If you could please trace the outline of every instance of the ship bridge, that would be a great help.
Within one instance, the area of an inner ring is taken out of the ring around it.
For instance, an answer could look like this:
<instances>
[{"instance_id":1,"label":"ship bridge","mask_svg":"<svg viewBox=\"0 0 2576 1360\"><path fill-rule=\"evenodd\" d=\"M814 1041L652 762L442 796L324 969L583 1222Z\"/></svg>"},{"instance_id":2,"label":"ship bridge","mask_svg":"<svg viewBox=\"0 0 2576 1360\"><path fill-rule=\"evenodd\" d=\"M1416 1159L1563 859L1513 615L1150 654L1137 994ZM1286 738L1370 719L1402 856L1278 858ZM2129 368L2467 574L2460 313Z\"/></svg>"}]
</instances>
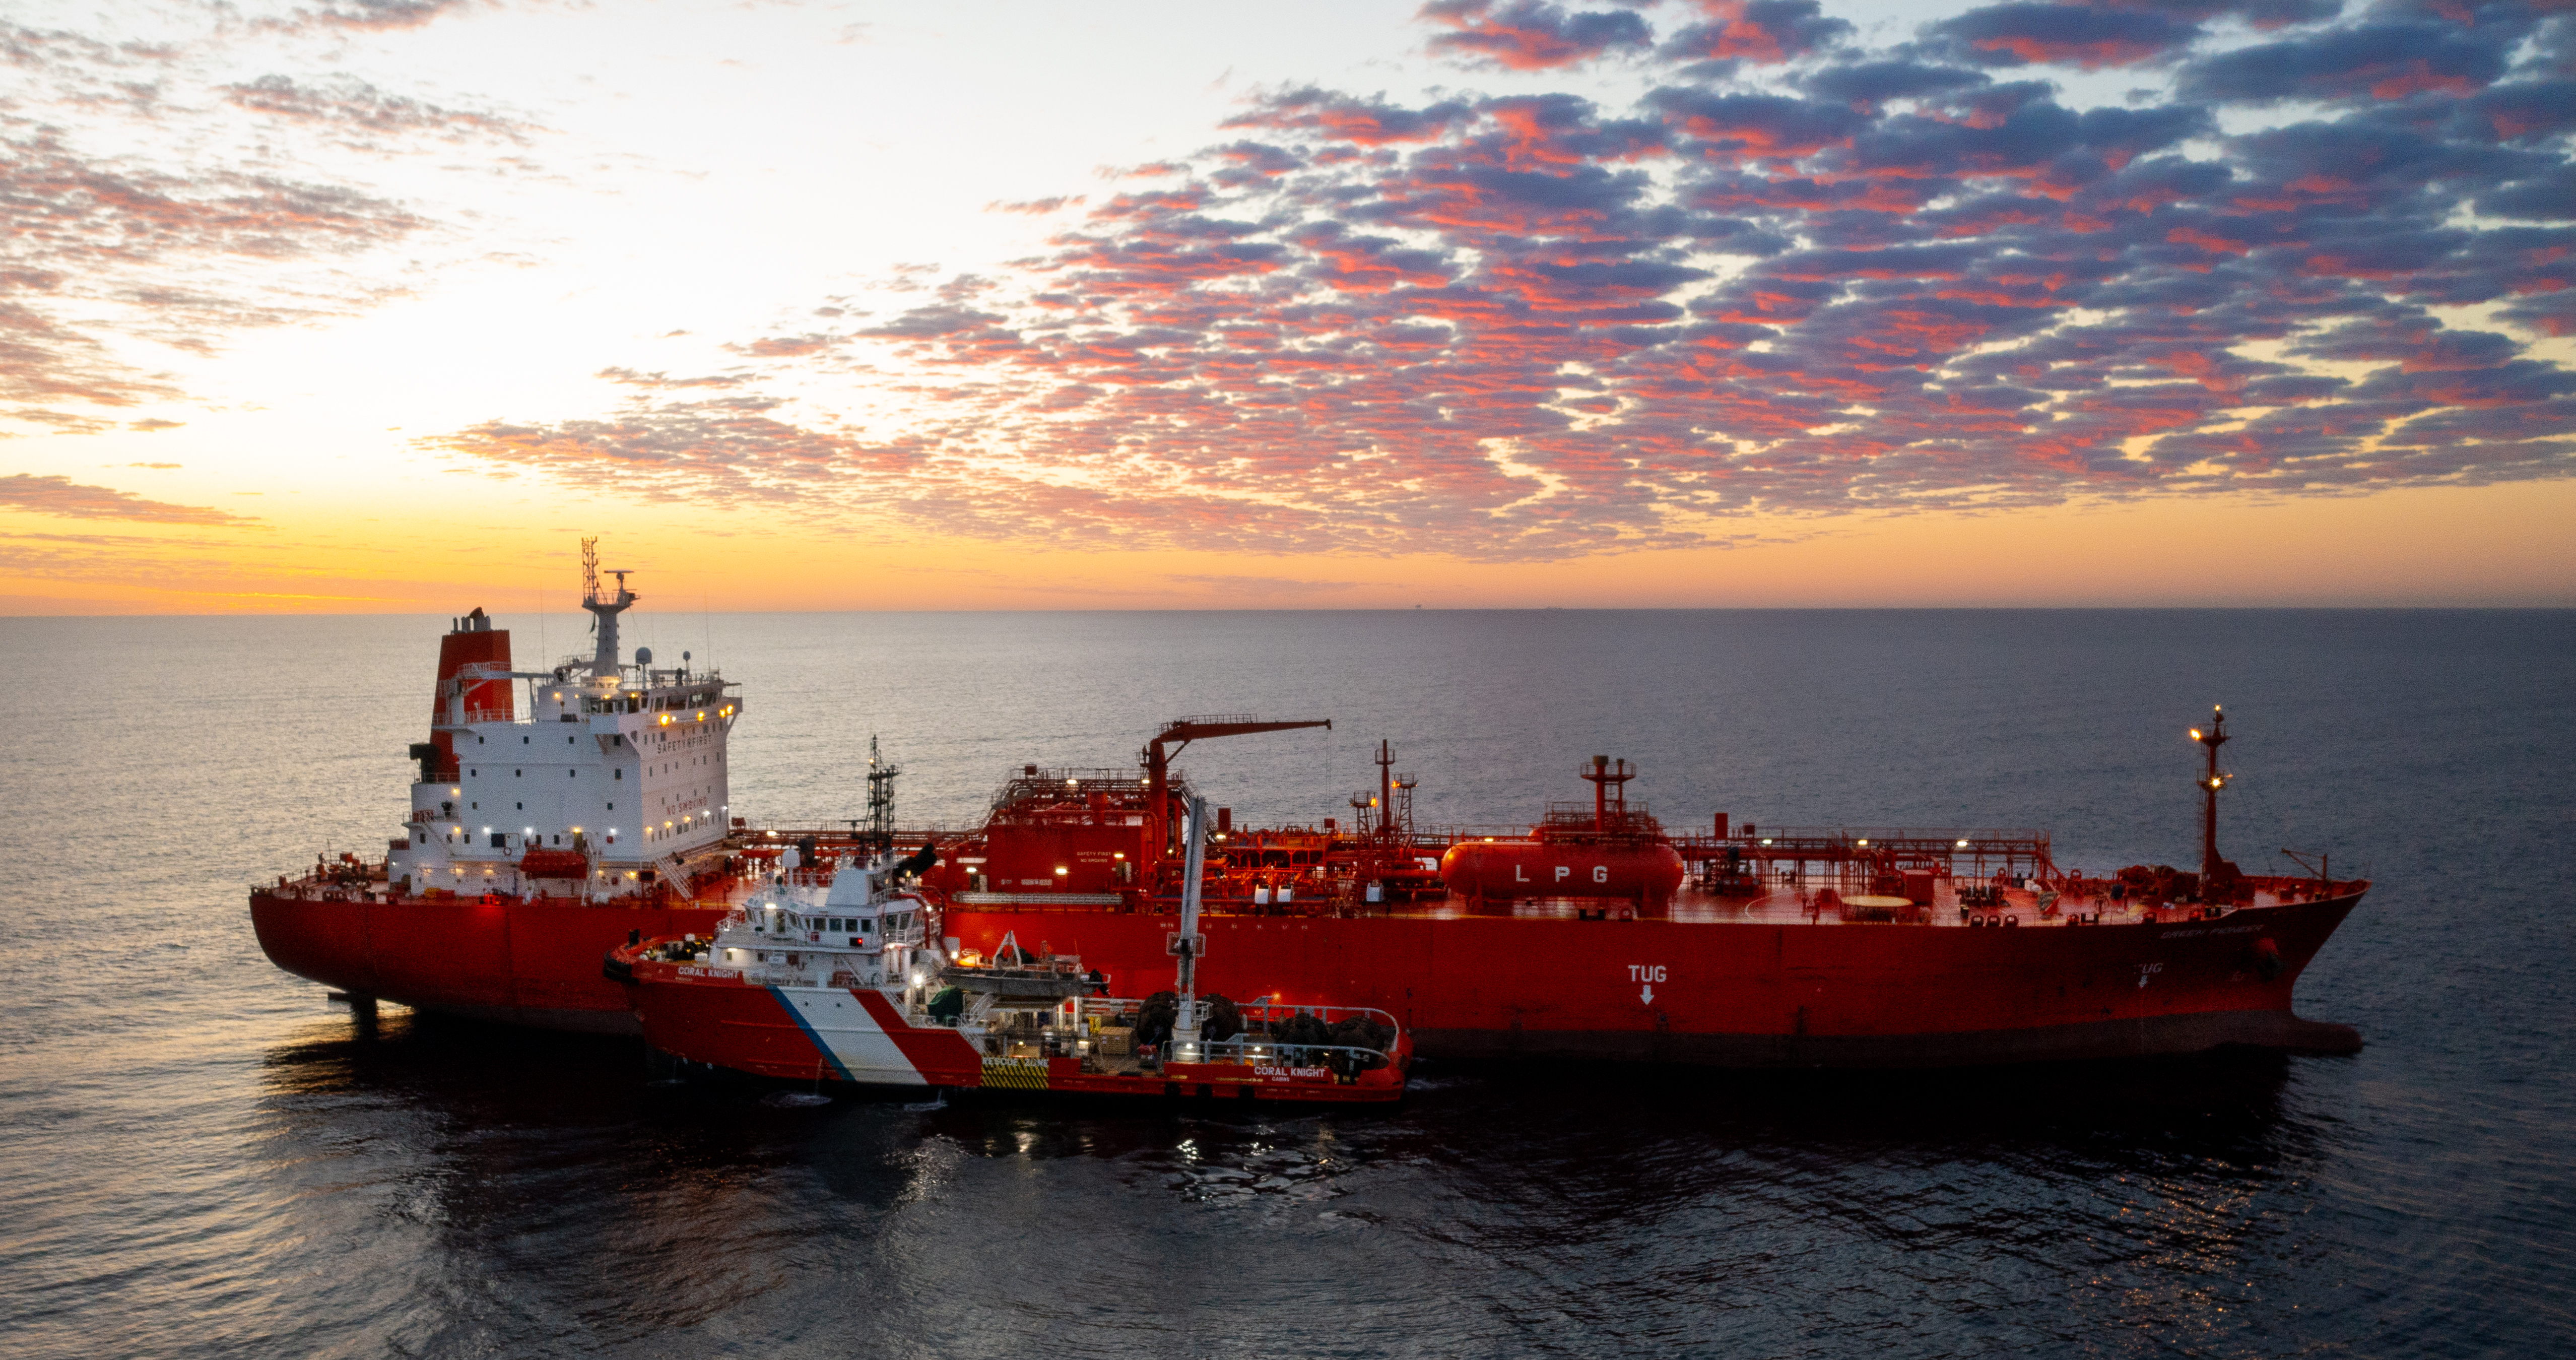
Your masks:
<instances>
[{"instance_id":1,"label":"ship bridge","mask_svg":"<svg viewBox=\"0 0 2576 1360\"><path fill-rule=\"evenodd\" d=\"M731 823L727 739L744 706L737 686L711 667L655 666L650 648L637 648L630 663L576 656L544 672L512 669L509 636L479 610L459 620L443 644L430 741L410 748L420 767L402 837L389 843L388 880L411 892L526 893L613 898L667 882L685 892L697 862L721 850ZM632 602L621 581L617 597Z\"/></svg>"}]
</instances>

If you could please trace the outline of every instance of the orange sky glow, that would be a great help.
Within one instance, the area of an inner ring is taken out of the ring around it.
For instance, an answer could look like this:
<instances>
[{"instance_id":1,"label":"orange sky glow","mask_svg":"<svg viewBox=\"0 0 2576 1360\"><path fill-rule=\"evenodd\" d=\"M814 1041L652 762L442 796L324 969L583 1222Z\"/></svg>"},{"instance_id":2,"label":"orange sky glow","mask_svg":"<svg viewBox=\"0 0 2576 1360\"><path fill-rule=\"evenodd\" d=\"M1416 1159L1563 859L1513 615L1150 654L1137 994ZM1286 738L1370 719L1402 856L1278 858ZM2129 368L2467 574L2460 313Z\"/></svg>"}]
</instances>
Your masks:
<instances>
[{"instance_id":1,"label":"orange sky glow","mask_svg":"<svg viewBox=\"0 0 2576 1360\"><path fill-rule=\"evenodd\" d=\"M1681 0L1590 8L1525 0L1318 4L1300 18L1184 5L919 7L708 0L275 0L243 6L39 3L0 24L0 203L0 614L415 612L569 607L584 535L664 608L705 610L2166 605L2576 605L2576 14L2547 5L2263 0L2168 6Z\"/></svg>"}]
</instances>

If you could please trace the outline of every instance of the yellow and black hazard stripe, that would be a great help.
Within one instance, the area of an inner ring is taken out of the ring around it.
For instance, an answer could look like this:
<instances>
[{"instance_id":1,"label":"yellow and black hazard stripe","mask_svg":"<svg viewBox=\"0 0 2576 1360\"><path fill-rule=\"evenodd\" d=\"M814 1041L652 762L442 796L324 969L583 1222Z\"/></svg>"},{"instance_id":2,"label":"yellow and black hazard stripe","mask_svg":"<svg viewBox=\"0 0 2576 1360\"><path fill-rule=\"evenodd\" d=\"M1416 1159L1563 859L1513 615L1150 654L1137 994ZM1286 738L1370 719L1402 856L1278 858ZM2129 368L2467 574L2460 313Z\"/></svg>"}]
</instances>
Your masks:
<instances>
[{"instance_id":1,"label":"yellow and black hazard stripe","mask_svg":"<svg viewBox=\"0 0 2576 1360\"><path fill-rule=\"evenodd\" d=\"M1039 1090L1048 1089L1048 1064L1043 1060L989 1058L983 1059L981 1085L986 1088L1030 1089Z\"/></svg>"}]
</instances>

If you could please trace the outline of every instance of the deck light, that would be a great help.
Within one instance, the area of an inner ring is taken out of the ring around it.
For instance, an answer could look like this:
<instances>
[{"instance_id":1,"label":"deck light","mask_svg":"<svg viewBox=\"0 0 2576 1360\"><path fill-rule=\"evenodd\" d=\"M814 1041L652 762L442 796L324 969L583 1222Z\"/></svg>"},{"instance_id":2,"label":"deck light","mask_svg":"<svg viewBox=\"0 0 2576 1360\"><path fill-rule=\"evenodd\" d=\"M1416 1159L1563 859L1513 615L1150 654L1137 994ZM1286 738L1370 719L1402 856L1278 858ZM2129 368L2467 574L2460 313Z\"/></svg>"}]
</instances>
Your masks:
<instances>
[{"instance_id":1,"label":"deck light","mask_svg":"<svg viewBox=\"0 0 2576 1360\"><path fill-rule=\"evenodd\" d=\"M1961 838L1956 843L1956 848L1965 848L1970 844L1967 839Z\"/></svg>"},{"instance_id":2,"label":"deck light","mask_svg":"<svg viewBox=\"0 0 2576 1360\"><path fill-rule=\"evenodd\" d=\"M2189 730L2189 735L2191 740L2198 741L2202 739L2202 733L2197 727Z\"/></svg>"},{"instance_id":3,"label":"deck light","mask_svg":"<svg viewBox=\"0 0 2576 1360\"><path fill-rule=\"evenodd\" d=\"M1867 838L1862 838L1858 840L1858 845L1866 847L1869 843Z\"/></svg>"},{"instance_id":4,"label":"deck light","mask_svg":"<svg viewBox=\"0 0 2576 1360\"><path fill-rule=\"evenodd\" d=\"M1062 876L1068 874L1068 868L1065 866L1056 866L1054 871L1056 875Z\"/></svg>"}]
</instances>

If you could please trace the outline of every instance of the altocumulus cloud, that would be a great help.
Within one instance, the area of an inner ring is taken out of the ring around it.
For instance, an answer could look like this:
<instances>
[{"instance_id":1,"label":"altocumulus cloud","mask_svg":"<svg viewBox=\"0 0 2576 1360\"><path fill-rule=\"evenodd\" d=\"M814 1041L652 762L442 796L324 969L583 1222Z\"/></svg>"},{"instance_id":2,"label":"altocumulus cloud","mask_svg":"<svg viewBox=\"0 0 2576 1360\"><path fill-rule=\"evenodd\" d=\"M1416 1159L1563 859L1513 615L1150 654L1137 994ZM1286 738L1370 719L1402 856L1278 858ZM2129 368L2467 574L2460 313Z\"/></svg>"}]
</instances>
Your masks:
<instances>
[{"instance_id":1,"label":"altocumulus cloud","mask_svg":"<svg viewBox=\"0 0 2576 1360\"><path fill-rule=\"evenodd\" d=\"M204 507L185 506L155 501L116 489L75 483L65 476L43 476L21 473L0 477L0 508L74 518L211 526L239 526L257 523L254 519Z\"/></svg>"},{"instance_id":2,"label":"altocumulus cloud","mask_svg":"<svg viewBox=\"0 0 2576 1360\"><path fill-rule=\"evenodd\" d=\"M292 168L318 145L384 155L451 151L464 142L515 150L533 129L497 114L438 106L342 77L304 83L281 75L226 79L208 72L290 54L263 47L285 21L242 21L230 10L181 12L166 36L147 43L0 21L0 67L10 71L11 91L0 112L0 336L0 400L21 404L0 418L59 429L105 429L107 423L55 409L65 405L113 408L189 396L145 360L136 341L206 355L239 332L353 314L405 290L370 254L422 238L437 224L420 211L324 170ZM459 9L459 5L367 2L296 13L287 28L409 27Z\"/></svg>"},{"instance_id":3,"label":"altocumulus cloud","mask_svg":"<svg viewBox=\"0 0 2576 1360\"><path fill-rule=\"evenodd\" d=\"M582 477L608 458L656 495L708 474L762 495L864 502L970 533L1151 545L1245 541L1287 550L1423 550L1512 559L1724 541L1744 514L1967 508L2228 490L2290 495L2567 477L2576 427L2576 374L2545 345L2576 330L2576 192L2567 139L2576 111L2576 17L2557 4L2286 1L1988 5L1875 48L1809 0L1602 9L1444 0L1423 8L1431 49L1468 69L1637 64L1650 88L1623 108L1570 94L1446 95L1416 102L1322 88L1272 89L1190 156L1085 209L1044 255L811 344L736 345L783 384L869 365L928 412L898 446L813 433L781 410L639 405L614 423L479 427L434 442L475 464ZM2121 71L2162 83L2124 107L2070 102L2050 73Z\"/></svg>"}]
</instances>

